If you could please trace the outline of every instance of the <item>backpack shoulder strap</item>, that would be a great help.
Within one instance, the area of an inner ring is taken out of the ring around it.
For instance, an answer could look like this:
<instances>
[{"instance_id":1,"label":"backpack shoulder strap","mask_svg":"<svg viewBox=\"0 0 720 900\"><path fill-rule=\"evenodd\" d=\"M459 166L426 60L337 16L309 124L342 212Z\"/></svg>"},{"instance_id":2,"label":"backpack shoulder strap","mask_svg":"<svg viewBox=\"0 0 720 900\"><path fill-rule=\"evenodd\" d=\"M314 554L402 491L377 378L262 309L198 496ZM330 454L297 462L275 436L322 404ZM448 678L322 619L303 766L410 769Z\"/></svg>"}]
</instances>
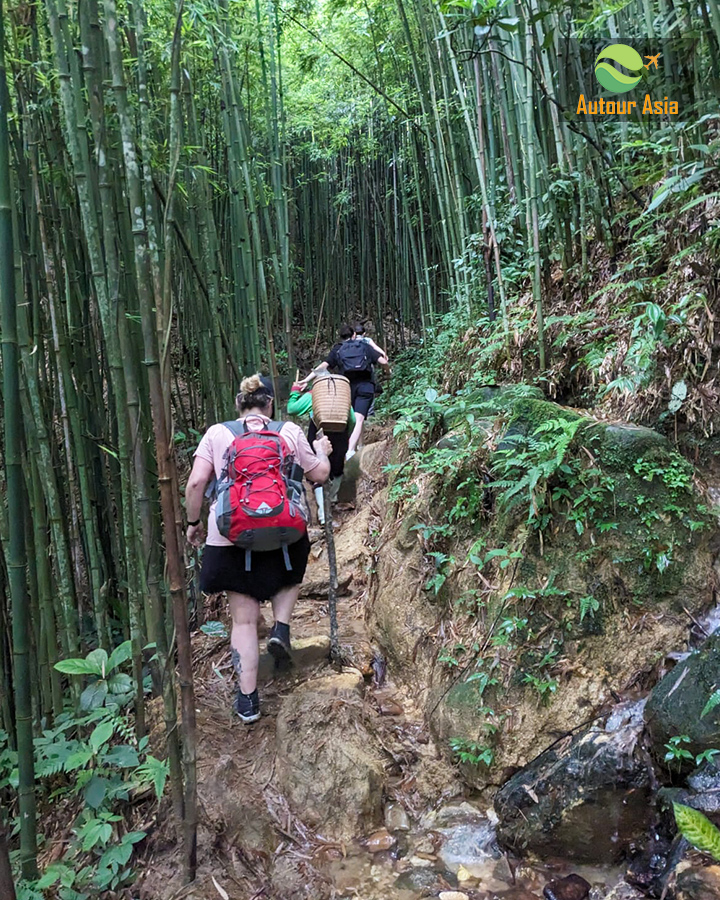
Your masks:
<instances>
[{"instance_id":1,"label":"backpack shoulder strap","mask_svg":"<svg viewBox=\"0 0 720 900\"><path fill-rule=\"evenodd\" d=\"M247 428L244 422L235 420L223 422L223 425L236 437L247 433Z\"/></svg>"},{"instance_id":2,"label":"backpack shoulder strap","mask_svg":"<svg viewBox=\"0 0 720 900\"><path fill-rule=\"evenodd\" d=\"M281 430L285 423L283 422L269 421L265 426L264 430L270 431L280 434Z\"/></svg>"}]
</instances>

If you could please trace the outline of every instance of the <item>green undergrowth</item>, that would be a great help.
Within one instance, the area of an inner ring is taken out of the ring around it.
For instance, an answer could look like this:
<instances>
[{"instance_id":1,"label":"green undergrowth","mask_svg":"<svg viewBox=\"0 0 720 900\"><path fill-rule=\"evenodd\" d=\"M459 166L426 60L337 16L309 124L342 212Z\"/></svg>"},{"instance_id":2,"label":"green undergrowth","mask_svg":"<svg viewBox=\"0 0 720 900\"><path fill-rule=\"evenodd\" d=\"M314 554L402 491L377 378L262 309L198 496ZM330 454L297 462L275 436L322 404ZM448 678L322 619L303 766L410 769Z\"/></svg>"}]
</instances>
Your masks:
<instances>
[{"instance_id":1,"label":"green undergrowth","mask_svg":"<svg viewBox=\"0 0 720 900\"><path fill-rule=\"evenodd\" d=\"M546 400L538 385L492 383L492 374L481 368L462 373L470 340L466 320L460 314L448 318L431 348L399 362L397 382L405 386L391 397L385 412L395 420L396 453L388 468L391 498L405 529L419 533L426 559L425 591L430 602L446 607L458 639L442 647L438 660L454 683L446 702L478 724L475 737L457 736L450 741L454 755L465 766L486 767L492 764L494 743L502 723L502 699L508 690L527 690L541 703L549 703L561 688L567 642L604 634L606 618L620 608L639 614L663 603L682 607L684 586L696 552L713 521L696 490L693 468L664 436L647 428L608 423Z\"/></svg>"},{"instance_id":2,"label":"green undergrowth","mask_svg":"<svg viewBox=\"0 0 720 900\"><path fill-rule=\"evenodd\" d=\"M51 861L45 865L41 877L35 882L20 881L18 889L18 900L40 900L51 896L60 900L86 900L101 896L113 896L134 883L137 873L132 854L147 835L137 824L147 818L143 802L157 803L163 795L168 775L168 762L151 755L148 736L137 740L130 705L133 696L131 677L119 671L131 656L130 642L123 643L109 657L103 649L94 650L84 659L61 660L55 668L67 674L82 677L86 683L77 708L64 711L34 739L34 758L38 809L44 813L45 831L38 836L40 855L47 858L51 846L61 851L49 853ZM18 787L18 755L7 733L0 731L0 800L6 801ZM17 819L13 822L14 830L20 829Z\"/></svg>"}]
</instances>

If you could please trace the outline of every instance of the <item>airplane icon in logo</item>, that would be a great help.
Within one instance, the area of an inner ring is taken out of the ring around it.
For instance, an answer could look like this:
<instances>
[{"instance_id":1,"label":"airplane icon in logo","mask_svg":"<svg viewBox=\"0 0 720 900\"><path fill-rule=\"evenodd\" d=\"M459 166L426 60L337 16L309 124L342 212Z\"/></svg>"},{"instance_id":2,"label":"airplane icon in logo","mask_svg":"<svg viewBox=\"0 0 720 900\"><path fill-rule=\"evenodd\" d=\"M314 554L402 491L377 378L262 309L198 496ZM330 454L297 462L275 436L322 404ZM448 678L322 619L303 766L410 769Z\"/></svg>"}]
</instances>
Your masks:
<instances>
[{"instance_id":1,"label":"airplane icon in logo","mask_svg":"<svg viewBox=\"0 0 720 900\"><path fill-rule=\"evenodd\" d=\"M654 56L645 55L644 59L645 58L649 59L649 63L643 65L648 71L650 67L654 64L657 70L658 66L658 59L661 54L659 53Z\"/></svg>"}]
</instances>

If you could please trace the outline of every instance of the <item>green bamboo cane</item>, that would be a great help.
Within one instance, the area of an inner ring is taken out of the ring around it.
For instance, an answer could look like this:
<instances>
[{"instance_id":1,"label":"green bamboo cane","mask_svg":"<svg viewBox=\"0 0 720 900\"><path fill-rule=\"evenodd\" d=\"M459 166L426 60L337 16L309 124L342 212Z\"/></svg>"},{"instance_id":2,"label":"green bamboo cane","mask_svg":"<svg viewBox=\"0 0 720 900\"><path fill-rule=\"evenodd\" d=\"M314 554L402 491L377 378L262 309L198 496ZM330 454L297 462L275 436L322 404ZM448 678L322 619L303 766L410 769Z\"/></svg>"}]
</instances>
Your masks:
<instances>
[{"instance_id":1,"label":"green bamboo cane","mask_svg":"<svg viewBox=\"0 0 720 900\"><path fill-rule=\"evenodd\" d=\"M532 261L532 275L533 295L535 299L538 334L538 349L540 368L543 372L546 367L544 339L543 316L540 276L540 258L536 169L536 134L534 116L535 95L532 91L528 91L526 123L527 127L526 142L528 157L527 171L528 177L527 193L529 206L528 253ZM532 61L533 39L531 28L528 24L526 31L526 52L528 61Z\"/></svg>"},{"instance_id":2,"label":"green bamboo cane","mask_svg":"<svg viewBox=\"0 0 720 900\"><path fill-rule=\"evenodd\" d=\"M21 865L24 878L33 879L37 874L37 860L36 819L29 635L30 627L26 575L23 474L21 452L22 422L20 398L20 360L18 350L11 181L10 177L8 127L9 97L6 80L3 4L0 0L0 304L2 339L5 459L8 512L11 525L6 556L12 606L12 622L19 780L18 794L20 818Z\"/></svg>"},{"instance_id":3,"label":"green bamboo cane","mask_svg":"<svg viewBox=\"0 0 720 900\"><path fill-rule=\"evenodd\" d=\"M177 540L171 491L175 479L172 472L176 462L169 441L158 349L147 232L142 212L146 205L143 196L143 184L135 150L136 138L130 114L121 53L117 35L117 12L114 0L105 0L105 32L121 134L130 208L135 211L132 227L136 273L140 305L144 346L144 361L150 385L150 400L154 431L158 474L165 531L166 559L170 576L171 594L180 593L179 603L184 606L183 567ZM168 746L175 811L179 823L183 821L184 809L182 774L180 766L180 750L175 727L174 692L170 678L163 681ZM168 650L163 623L163 610L158 596L153 599L152 617L162 673L167 671ZM177 626L187 628L187 621L182 621ZM188 847L188 875L191 868ZM182 644L190 644L188 635Z\"/></svg>"}]
</instances>

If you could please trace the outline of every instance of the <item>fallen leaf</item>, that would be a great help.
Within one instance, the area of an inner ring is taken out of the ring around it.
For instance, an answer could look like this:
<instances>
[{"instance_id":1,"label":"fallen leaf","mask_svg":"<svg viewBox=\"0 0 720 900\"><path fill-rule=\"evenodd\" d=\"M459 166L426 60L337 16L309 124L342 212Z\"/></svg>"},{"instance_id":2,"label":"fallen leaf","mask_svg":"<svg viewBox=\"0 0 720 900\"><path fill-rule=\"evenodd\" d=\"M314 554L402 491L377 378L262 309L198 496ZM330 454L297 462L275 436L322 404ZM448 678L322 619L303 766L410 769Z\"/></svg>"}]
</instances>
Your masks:
<instances>
[{"instance_id":1,"label":"fallen leaf","mask_svg":"<svg viewBox=\"0 0 720 900\"><path fill-rule=\"evenodd\" d=\"M214 885L220 896L224 900L229 900L229 895L221 886L217 881L214 876L211 876Z\"/></svg>"}]
</instances>

